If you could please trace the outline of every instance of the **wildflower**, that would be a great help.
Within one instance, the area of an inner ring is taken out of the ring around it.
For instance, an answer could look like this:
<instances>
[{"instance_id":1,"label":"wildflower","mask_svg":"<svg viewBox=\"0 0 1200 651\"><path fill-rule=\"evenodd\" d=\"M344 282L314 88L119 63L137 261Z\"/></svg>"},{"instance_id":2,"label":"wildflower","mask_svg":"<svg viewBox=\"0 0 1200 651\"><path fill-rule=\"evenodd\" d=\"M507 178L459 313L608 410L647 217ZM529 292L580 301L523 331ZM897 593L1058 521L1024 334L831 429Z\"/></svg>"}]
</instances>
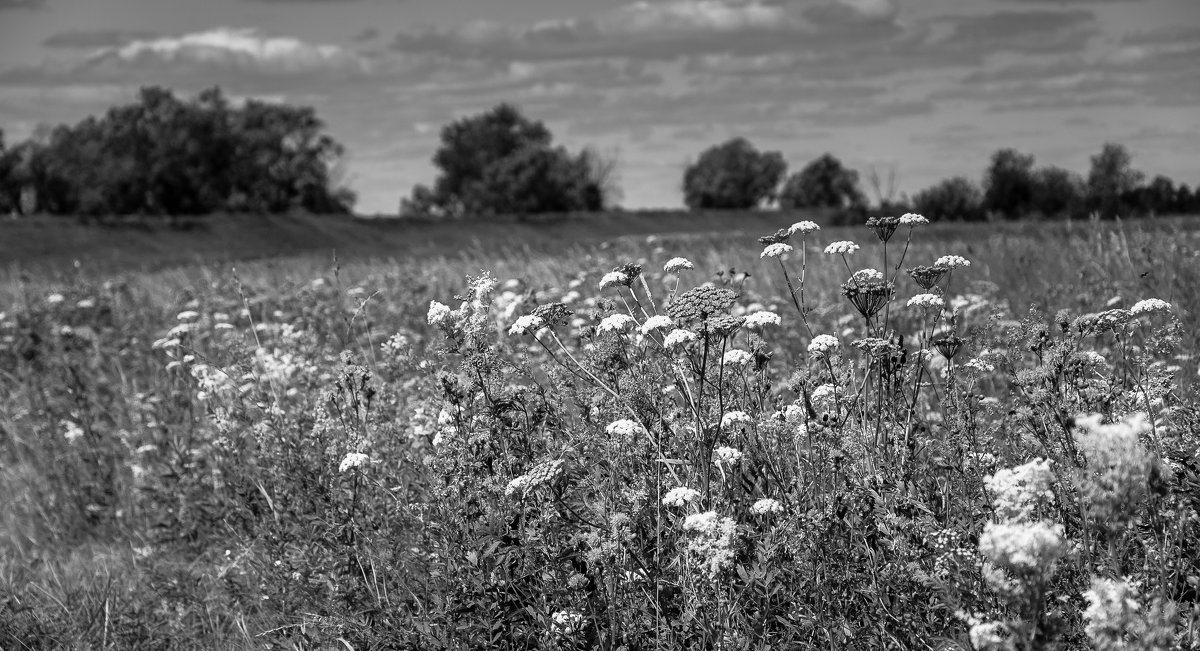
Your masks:
<instances>
[{"instance_id":1,"label":"wildflower","mask_svg":"<svg viewBox=\"0 0 1200 651\"><path fill-rule=\"evenodd\" d=\"M833 255L838 254L844 255L847 254L851 254L860 249L859 245L851 241L837 241L830 244L824 249L824 253Z\"/></svg>"},{"instance_id":2,"label":"wildflower","mask_svg":"<svg viewBox=\"0 0 1200 651\"><path fill-rule=\"evenodd\" d=\"M969 637L972 647L977 651L1015 651L1015 640L1008 626L1001 622L989 622L987 623L976 623L969 629Z\"/></svg>"},{"instance_id":3,"label":"wildflower","mask_svg":"<svg viewBox=\"0 0 1200 651\"><path fill-rule=\"evenodd\" d=\"M726 428L738 425L752 423L753 419L744 411L731 411L726 413L722 417L721 424L722 428Z\"/></svg>"},{"instance_id":4,"label":"wildflower","mask_svg":"<svg viewBox=\"0 0 1200 651\"><path fill-rule=\"evenodd\" d=\"M641 275L642 269L642 265L635 263L627 263L613 269L613 271L623 275L623 280L620 282L627 287L631 286L634 281Z\"/></svg>"},{"instance_id":5,"label":"wildflower","mask_svg":"<svg viewBox=\"0 0 1200 651\"><path fill-rule=\"evenodd\" d=\"M764 498L755 502L750 508L750 512L755 515L764 515L774 513L778 513L782 511L782 506L777 500L769 498Z\"/></svg>"},{"instance_id":6,"label":"wildflower","mask_svg":"<svg viewBox=\"0 0 1200 651\"><path fill-rule=\"evenodd\" d=\"M761 311L747 315L744 325L748 330L759 330L766 326L771 325L777 326L781 324L781 319L779 315L773 312L767 311Z\"/></svg>"},{"instance_id":7,"label":"wildflower","mask_svg":"<svg viewBox=\"0 0 1200 651\"><path fill-rule=\"evenodd\" d=\"M645 429L637 422L627 419L621 419L611 423L607 426L606 431L609 435L613 435L628 439L645 433Z\"/></svg>"},{"instance_id":8,"label":"wildflower","mask_svg":"<svg viewBox=\"0 0 1200 651\"><path fill-rule=\"evenodd\" d=\"M710 578L715 578L720 571L730 566L734 558L734 549L736 529L736 522L727 517L719 517L714 510L702 513L689 515L683 525L683 529L694 536L688 543L688 552L699 557Z\"/></svg>"},{"instance_id":9,"label":"wildflower","mask_svg":"<svg viewBox=\"0 0 1200 651\"><path fill-rule=\"evenodd\" d=\"M790 238L791 232L787 229L778 229L776 232L770 235L759 237L758 242L767 247L776 244L785 244Z\"/></svg>"},{"instance_id":10,"label":"wildflower","mask_svg":"<svg viewBox=\"0 0 1200 651\"><path fill-rule=\"evenodd\" d=\"M944 301L939 295L926 293L916 295L909 299L907 303L908 307L917 306L926 309L943 309L945 305Z\"/></svg>"},{"instance_id":11,"label":"wildflower","mask_svg":"<svg viewBox=\"0 0 1200 651\"><path fill-rule=\"evenodd\" d=\"M840 347L840 343L834 336L823 334L813 338L807 348L810 355L819 357L824 356Z\"/></svg>"},{"instance_id":12,"label":"wildflower","mask_svg":"<svg viewBox=\"0 0 1200 651\"><path fill-rule=\"evenodd\" d=\"M880 281L884 280L884 274L876 269L870 268L862 269L856 272L851 276L851 280L857 284L861 284L871 281Z\"/></svg>"},{"instance_id":13,"label":"wildflower","mask_svg":"<svg viewBox=\"0 0 1200 651\"><path fill-rule=\"evenodd\" d=\"M1063 539L1064 531L1062 526L1045 521L1030 522L986 523L979 540L979 551L998 567L1017 574L1033 573L1048 574L1055 563L1066 551Z\"/></svg>"},{"instance_id":14,"label":"wildflower","mask_svg":"<svg viewBox=\"0 0 1200 651\"><path fill-rule=\"evenodd\" d=\"M842 284L842 292L863 317L869 319L876 315L888 302L894 294L894 283L873 279L857 280L853 279Z\"/></svg>"},{"instance_id":15,"label":"wildflower","mask_svg":"<svg viewBox=\"0 0 1200 651\"><path fill-rule=\"evenodd\" d=\"M736 330L742 326L745 321L745 317L729 315L719 315L706 322L709 332L714 335L725 337L732 335Z\"/></svg>"},{"instance_id":16,"label":"wildflower","mask_svg":"<svg viewBox=\"0 0 1200 651\"><path fill-rule=\"evenodd\" d=\"M974 358L964 364L964 367L982 373L989 373L994 371L995 369L994 365L982 359Z\"/></svg>"},{"instance_id":17,"label":"wildflower","mask_svg":"<svg viewBox=\"0 0 1200 651\"><path fill-rule=\"evenodd\" d=\"M682 329L675 329L666 335L664 339L664 346L669 349L676 349L685 347L687 344L698 341L699 337L696 333L690 330Z\"/></svg>"},{"instance_id":18,"label":"wildflower","mask_svg":"<svg viewBox=\"0 0 1200 651\"><path fill-rule=\"evenodd\" d=\"M51 293L46 298L46 302L52 305L55 305L63 302L66 298L60 293Z\"/></svg>"},{"instance_id":19,"label":"wildflower","mask_svg":"<svg viewBox=\"0 0 1200 651\"><path fill-rule=\"evenodd\" d=\"M1128 649L1124 642L1131 628L1138 625L1140 605L1137 600L1138 592L1128 579L1122 580L1099 578L1093 578L1090 590L1082 594L1089 604L1082 616L1086 622L1085 632L1096 649Z\"/></svg>"},{"instance_id":20,"label":"wildflower","mask_svg":"<svg viewBox=\"0 0 1200 651\"><path fill-rule=\"evenodd\" d=\"M675 297L667 309L667 313L678 322L684 323L694 321L707 319L718 314L727 313L734 303L739 294L729 289L707 285L690 289Z\"/></svg>"},{"instance_id":21,"label":"wildflower","mask_svg":"<svg viewBox=\"0 0 1200 651\"><path fill-rule=\"evenodd\" d=\"M1145 415L1139 413L1119 422L1103 425L1099 414L1076 419L1075 438L1087 461L1087 470L1079 482L1080 493L1086 497L1088 510L1101 526L1116 534L1135 522L1149 493L1150 480L1158 464L1154 456L1140 443L1140 435L1150 428Z\"/></svg>"},{"instance_id":22,"label":"wildflower","mask_svg":"<svg viewBox=\"0 0 1200 651\"><path fill-rule=\"evenodd\" d=\"M699 491L688 487L677 487L668 491L661 501L664 506L682 506L695 501L700 497Z\"/></svg>"},{"instance_id":23,"label":"wildflower","mask_svg":"<svg viewBox=\"0 0 1200 651\"><path fill-rule=\"evenodd\" d=\"M948 360L951 360L960 350L964 343L963 338L953 335L936 338L933 343L940 354Z\"/></svg>"},{"instance_id":24,"label":"wildflower","mask_svg":"<svg viewBox=\"0 0 1200 651\"><path fill-rule=\"evenodd\" d=\"M1051 487L1055 478L1050 466L1050 461L1039 458L1011 469L1003 469L985 478L985 485L994 495L993 504L999 516L1006 520L1026 520L1031 517L1038 506L1054 497Z\"/></svg>"},{"instance_id":25,"label":"wildflower","mask_svg":"<svg viewBox=\"0 0 1200 651\"><path fill-rule=\"evenodd\" d=\"M805 220L792 224L788 230L791 235L798 233L805 235L820 230L820 226L814 222Z\"/></svg>"},{"instance_id":26,"label":"wildflower","mask_svg":"<svg viewBox=\"0 0 1200 651\"><path fill-rule=\"evenodd\" d=\"M818 386L814 389L811 396L814 401L823 401L835 396L836 388L833 384L826 383Z\"/></svg>"},{"instance_id":27,"label":"wildflower","mask_svg":"<svg viewBox=\"0 0 1200 651\"><path fill-rule=\"evenodd\" d=\"M920 214L912 213L906 213L899 218L899 225L906 226L915 227L928 224L929 220Z\"/></svg>"},{"instance_id":28,"label":"wildflower","mask_svg":"<svg viewBox=\"0 0 1200 651\"><path fill-rule=\"evenodd\" d=\"M735 448L727 446L722 446L714 449L714 463L721 465L734 465L741 461L744 455L740 451Z\"/></svg>"},{"instance_id":29,"label":"wildflower","mask_svg":"<svg viewBox=\"0 0 1200 651\"><path fill-rule=\"evenodd\" d=\"M435 300L431 301L427 315L427 321L429 325L439 326L446 322L451 317L452 311L448 306Z\"/></svg>"},{"instance_id":30,"label":"wildflower","mask_svg":"<svg viewBox=\"0 0 1200 651\"><path fill-rule=\"evenodd\" d=\"M880 241L885 243L889 241L899 224L899 219L893 216L885 217L872 217L867 220L866 226L874 231Z\"/></svg>"},{"instance_id":31,"label":"wildflower","mask_svg":"<svg viewBox=\"0 0 1200 651\"><path fill-rule=\"evenodd\" d=\"M670 317L662 315L656 315L649 318L640 326L639 331L644 335L649 335L652 331L665 330L672 327L673 323Z\"/></svg>"},{"instance_id":32,"label":"wildflower","mask_svg":"<svg viewBox=\"0 0 1200 651\"><path fill-rule=\"evenodd\" d=\"M563 302L555 302L538 306L533 310L532 314L542 319L545 326L564 326L568 324L571 318L572 313Z\"/></svg>"},{"instance_id":33,"label":"wildflower","mask_svg":"<svg viewBox=\"0 0 1200 651\"><path fill-rule=\"evenodd\" d=\"M528 477L521 475L509 481L505 490L505 496L511 496L518 493L523 495L527 484L528 484Z\"/></svg>"},{"instance_id":34,"label":"wildflower","mask_svg":"<svg viewBox=\"0 0 1200 651\"><path fill-rule=\"evenodd\" d=\"M177 314L177 320L182 322L193 321L199 317L199 312L192 310L186 310Z\"/></svg>"},{"instance_id":35,"label":"wildflower","mask_svg":"<svg viewBox=\"0 0 1200 651\"><path fill-rule=\"evenodd\" d=\"M351 469L358 468L370 462L368 455L362 453L352 452L346 455L339 464L339 472L343 473Z\"/></svg>"},{"instance_id":36,"label":"wildflower","mask_svg":"<svg viewBox=\"0 0 1200 651\"><path fill-rule=\"evenodd\" d=\"M675 257L668 261L664 266L664 271L668 273L673 273L687 269L694 269L693 263L682 257Z\"/></svg>"},{"instance_id":37,"label":"wildflower","mask_svg":"<svg viewBox=\"0 0 1200 651\"><path fill-rule=\"evenodd\" d=\"M558 635L567 636L573 635L582 629L584 619L582 614L572 611L557 611L551 615L551 632Z\"/></svg>"},{"instance_id":38,"label":"wildflower","mask_svg":"<svg viewBox=\"0 0 1200 651\"><path fill-rule=\"evenodd\" d=\"M1171 309L1171 305L1165 301L1155 298L1150 298L1139 301L1129 309L1129 313L1133 316L1139 316L1143 314L1149 314L1160 311L1169 312Z\"/></svg>"},{"instance_id":39,"label":"wildflower","mask_svg":"<svg viewBox=\"0 0 1200 651\"><path fill-rule=\"evenodd\" d=\"M918 286L927 291L933 288L948 272L948 268L937 266L916 266L908 270L909 275L911 276Z\"/></svg>"},{"instance_id":40,"label":"wildflower","mask_svg":"<svg viewBox=\"0 0 1200 651\"><path fill-rule=\"evenodd\" d=\"M64 429L63 437L69 442L73 442L84 435L84 431L79 424L69 420L63 420L61 423Z\"/></svg>"},{"instance_id":41,"label":"wildflower","mask_svg":"<svg viewBox=\"0 0 1200 651\"><path fill-rule=\"evenodd\" d=\"M938 258L933 266L951 270L958 268L967 267L971 265L970 261L961 256L955 255L945 255Z\"/></svg>"},{"instance_id":42,"label":"wildflower","mask_svg":"<svg viewBox=\"0 0 1200 651\"><path fill-rule=\"evenodd\" d=\"M625 285L629 279L627 275L618 271L613 271L604 275L598 285L599 289L602 290L608 287L620 285Z\"/></svg>"},{"instance_id":43,"label":"wildflower","mask_svg":"<svg viewBox=\"0 0 1200 651\"><path fill-rule=\"evenodd\" d=\"M722 360L722 364L741 367L745 367L753 361L753 356L747 351L739 349L731 349L726 352Z\"/></svg>"},{"instance_id":44,"label":"wildflower","mask_svg":"<svg viewBox=\"0 0 1200 651\"><path fill-rule=\"evenodd\" d=\"M544 321L541 317L532 314L519 317L509 330L509 335L522 335L535 333L545 325Z\"/></svg>"},{"instance_id":45,"label":"wildflower","mask_svg":"<svg viewBox=\"0 0 1200 651\"><path fill-rule=\"evenodd\" d=\"M804 408L802 406L795 404L790 404L785 407L783 412L785 420L790 423L802 422L804 420L805 412Z\"/></svg>"},{"instance_id":46,"label":"wildflower","mask_svg":"<svg viewBox=\"0 0 1200 651\"><path fill-rule=\"evenodd\" d=\"M773 243L766 246L760 254L760 258L773 257L780 257L793 250L793 247L784 243Z\"/></svg>"},{"instance_id":47,"label":"wildflower","mask_svg":"<svg viewBox=\"0 0 1200 651\"><path fill-rule=\"evenodd\" d=\"M634 328L637 324L634 318L626 314L617 313L609 316L603 319L597 328L597 333L602 335L610 332L615 333L621 333L628 332Z\"/></svg>"}]
</instances>

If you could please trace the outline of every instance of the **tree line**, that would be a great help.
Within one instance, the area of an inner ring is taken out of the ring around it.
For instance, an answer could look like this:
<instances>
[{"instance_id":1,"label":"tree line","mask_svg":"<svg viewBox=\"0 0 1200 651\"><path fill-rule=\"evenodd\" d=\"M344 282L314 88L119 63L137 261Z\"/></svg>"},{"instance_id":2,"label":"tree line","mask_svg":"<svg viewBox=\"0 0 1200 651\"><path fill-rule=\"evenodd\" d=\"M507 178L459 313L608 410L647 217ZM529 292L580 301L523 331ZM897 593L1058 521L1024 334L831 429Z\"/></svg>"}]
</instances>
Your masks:
<instances>
[{"instance_id":1,"label":"tree line","mask_svg":"<svg viewBox=\"0 0 1200 651\"><path fill-rule=\"evenodd\" d=\"M352 192L336 184L343 147L324 132L324 125L313 108L249 100L235 107L219 88L209 89L186 101L161 87L142 87L135 102L111 108L101 117L90 116L76 124L38 130L31 138L7 148L0 132L0 213L77 215L82 217L114 215L200 215L221 212L246 213L281 213L300 211L315 213L349 213L355 200Z\"/></svg>"}]
</instances>

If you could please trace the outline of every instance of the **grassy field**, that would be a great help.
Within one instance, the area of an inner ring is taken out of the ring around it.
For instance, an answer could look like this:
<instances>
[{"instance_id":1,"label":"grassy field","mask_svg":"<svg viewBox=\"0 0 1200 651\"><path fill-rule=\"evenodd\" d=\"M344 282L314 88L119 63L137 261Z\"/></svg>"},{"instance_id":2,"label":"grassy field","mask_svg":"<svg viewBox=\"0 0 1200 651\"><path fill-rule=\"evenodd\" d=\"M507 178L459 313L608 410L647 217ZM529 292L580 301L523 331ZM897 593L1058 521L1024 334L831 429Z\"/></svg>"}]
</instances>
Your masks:
<instances>
[{"instance_id":1,"label":"grassy field","mask_svg":"<svg viewBox=\"0 0 1200 651\"><path fill-rule=\"evenodd\" d=\"M29 221L0 223L0 386L0 648L764 649L769 648L1192 648L1199 643L1200 435L1195 354L1200 344L1200 221L902 226L885 246L864 226L792 233L786 259L766 256L757 239L804 216L760 215L617 215L593 222L405 225L320 219L218 219L194 231L145 231ZM897 294L867 319L843 295L853 271L879 268ZM905 270L961 255L970 266L947 260L934 290L920 290ZM846 256L821 253L842 239L862 245ZM663 265L679 255L695 268L666 273ZM737 297L687 290L710 281ZM962 350L946 358L950 335L961 337ZM1073 420L1094 412L1113 425Z\"/></svg>"}]
</instances>

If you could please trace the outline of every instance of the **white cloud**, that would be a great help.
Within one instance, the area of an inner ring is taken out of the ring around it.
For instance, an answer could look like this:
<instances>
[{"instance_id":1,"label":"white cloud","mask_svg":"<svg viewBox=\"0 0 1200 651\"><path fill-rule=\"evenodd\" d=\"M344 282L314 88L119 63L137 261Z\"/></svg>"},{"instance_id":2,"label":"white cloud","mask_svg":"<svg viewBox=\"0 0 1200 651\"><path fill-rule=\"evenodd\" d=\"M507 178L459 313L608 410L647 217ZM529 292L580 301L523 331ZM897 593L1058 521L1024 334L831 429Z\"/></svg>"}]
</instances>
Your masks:
<instances>
[{"instance_id":1,"label":"white cloud","mask_svg":"<svg viewBox=\"0 0 1200 651\"><path fill-rule=\"evenodd\" d=\"M293 74L324 70L369 72L369 62L355 53L335 45L311 44L295 38L265 35L252 28L221 27L212 30L178 36L135 41L117 48L103 49L93 56L93 61L114 58L133 63L155 61L206 65L239 69L252 69L260 73Z\"/></svg>"}]
</instances>

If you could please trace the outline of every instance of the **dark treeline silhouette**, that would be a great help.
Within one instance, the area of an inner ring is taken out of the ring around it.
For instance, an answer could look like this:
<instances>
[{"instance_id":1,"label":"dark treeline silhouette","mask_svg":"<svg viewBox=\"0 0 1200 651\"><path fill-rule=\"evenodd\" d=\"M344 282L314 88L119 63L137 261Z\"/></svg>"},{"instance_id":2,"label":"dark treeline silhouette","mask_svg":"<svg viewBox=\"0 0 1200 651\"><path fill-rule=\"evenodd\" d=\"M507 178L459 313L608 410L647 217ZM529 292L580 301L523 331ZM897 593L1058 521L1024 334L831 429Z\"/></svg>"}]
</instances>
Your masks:
<instances>
[{"instance_id":1,"label":"dark treeline silhouette","mask_svg":"<svg viewBox=\"0 0 1200 651\"><path fill-rule=\"evenodd\" d=\"M343 147L323 132L325 126L312 108L250 100L236 107L216 88L203 91L192 100L182 100L162 87L141 88L136 102L110 109L101 117L89 117L78 123L41 130L30 139L6 148L0 136L0 213L45 213L86 217L116 215L198 215L221 212L240 213L348 213L353 203L354 193L334 185Z\"/></svg>"}]
</instances>

